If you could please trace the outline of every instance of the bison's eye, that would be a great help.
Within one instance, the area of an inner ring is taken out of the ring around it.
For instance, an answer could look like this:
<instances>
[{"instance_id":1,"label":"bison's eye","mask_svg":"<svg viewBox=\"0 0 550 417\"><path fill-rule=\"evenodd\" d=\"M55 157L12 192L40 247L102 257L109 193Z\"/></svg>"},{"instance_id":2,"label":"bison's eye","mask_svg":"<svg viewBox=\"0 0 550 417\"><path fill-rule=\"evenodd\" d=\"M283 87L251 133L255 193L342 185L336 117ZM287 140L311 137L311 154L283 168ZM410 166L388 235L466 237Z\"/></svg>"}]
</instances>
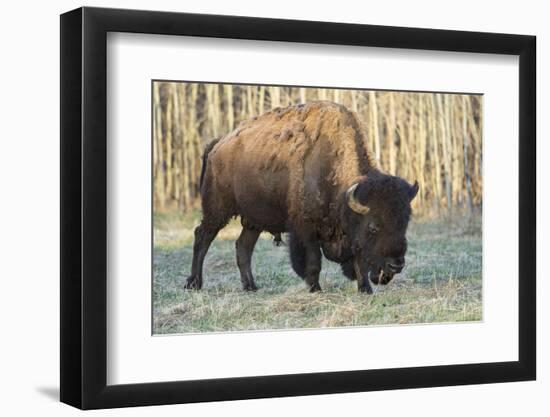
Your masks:
<instances>
[{"instance_id":1,"label":"bison's eye","mask_svg":"<svg viewBox=\"0 0 550 417\"><path fill-rule=\"evenodd\" d=\"M371 221L368 225L368 230L371 235L375 235L378 231L378 227L372 222Z\"/></svg>"}]
</instances>

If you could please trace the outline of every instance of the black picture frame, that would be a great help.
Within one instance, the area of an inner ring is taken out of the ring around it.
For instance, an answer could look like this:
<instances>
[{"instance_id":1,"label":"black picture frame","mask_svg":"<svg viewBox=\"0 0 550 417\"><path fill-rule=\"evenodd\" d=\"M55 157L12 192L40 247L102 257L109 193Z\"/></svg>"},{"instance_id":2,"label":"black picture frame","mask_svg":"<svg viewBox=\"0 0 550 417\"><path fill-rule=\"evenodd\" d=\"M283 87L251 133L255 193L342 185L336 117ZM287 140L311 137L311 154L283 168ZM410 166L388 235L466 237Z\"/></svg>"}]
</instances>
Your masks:
<instances>
[{"instance_id":1,"label":"black picture frame","mask_svg":"<svg viewBox=\"0 0 550 417\"><path fill-rule=\"evenodd\" d=\"M61 274L61 379L61 401L79 408L86 409L307 395L532 380L536 378L536 119L536 38L531 36L304 21L83 7L61 15ZM514 55L519 56L519 294L519 361L506 362L264 376L107 386L106 300L107 296L107 180L106 41L108 32L120 32L311 43Z\"/></svg>"}]
</instances>

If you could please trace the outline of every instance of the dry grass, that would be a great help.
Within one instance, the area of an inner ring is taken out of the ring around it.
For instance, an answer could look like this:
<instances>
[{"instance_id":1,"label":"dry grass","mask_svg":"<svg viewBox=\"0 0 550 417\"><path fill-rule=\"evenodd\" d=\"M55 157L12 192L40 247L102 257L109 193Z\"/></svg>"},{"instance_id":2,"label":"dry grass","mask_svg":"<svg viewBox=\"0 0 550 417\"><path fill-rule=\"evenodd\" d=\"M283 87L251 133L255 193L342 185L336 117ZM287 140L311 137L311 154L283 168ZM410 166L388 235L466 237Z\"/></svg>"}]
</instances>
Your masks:
<instances>
[{"instance_id":1,"label":"dry grass","mask_svg":"<svg viewBox=\"0 0 550 417\"><path fill-rule=\"evenodd\" d=\"M182 290L188 272L192 254L193 226L199 222L200 214L195 213L188 215L167 214L155 216L154 277L154 334L194 332L230 331L349 326L471 321L482 320L481 280L482 262L480 219L467 225L460 219L413 221L409 233L409 249L406 269L387 286L375 288L376 293L372 296L357 293L356 286L341 275L338 265L324 260L321 276L322 294L308 294L302 280L295 275L289 265L287 247L275 247L269 235L262 235L256 247L253 263L256 281L261 290L255 293L246 293L242 291L235 259L234 242L240 231L239 222L233 222L224 229L212 245L205 263L204 289L199 292Z\"/></svg>"}]
</instances>

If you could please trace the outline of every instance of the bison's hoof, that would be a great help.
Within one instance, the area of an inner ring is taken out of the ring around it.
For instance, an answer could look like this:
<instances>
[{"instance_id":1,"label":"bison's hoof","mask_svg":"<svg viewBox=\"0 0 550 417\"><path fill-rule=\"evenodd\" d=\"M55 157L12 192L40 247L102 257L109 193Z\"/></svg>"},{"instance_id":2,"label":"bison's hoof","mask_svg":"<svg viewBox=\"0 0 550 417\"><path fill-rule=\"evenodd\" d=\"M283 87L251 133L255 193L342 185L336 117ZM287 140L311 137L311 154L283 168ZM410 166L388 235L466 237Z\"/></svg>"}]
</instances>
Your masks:
<instances>
[{"instance_id":1,"label":"bison's hoof","mask_svg":"<svg viewBox=\"0 0 550 417\"><path fill-rule=\"evenodd\" d=\"M320 292L321 291L321 287L320 287L319 283L316 283L312 285L309 290L310 293Z\"/></svg>"},{"instance_id":2,"label":"bison's hoof","mask_svg":"<svg viewBox=\"0 0 550 417\"><path fill-rule=\"evenodd\" d=\"M373 289L369 286L362 286L364 287L359 287L358 290L361 293L373 294Z\"/></svg>"},{"instance_id":3,"label":"bison's hoof","mask_svg":"<svg viewBox=\"0 0 550 417\"><path fill-rule=\"evenodd\" d=\"M243 290L249 292L254 292L258 290L258 287L254 284L250 284L246 283L248 284L243 284Z\"/></svg>"},{"instance_id":4,"label":"bison's hoof","mask_svg":"<svg viewBox=\"0 0 550 417\"><path fill-rule=\"evenodd\" d=\"M195 276L190 276L187 280L184 289L191 290L200 290L202 287L202 280L198 278Z\"/></svg>"}]
</instances>

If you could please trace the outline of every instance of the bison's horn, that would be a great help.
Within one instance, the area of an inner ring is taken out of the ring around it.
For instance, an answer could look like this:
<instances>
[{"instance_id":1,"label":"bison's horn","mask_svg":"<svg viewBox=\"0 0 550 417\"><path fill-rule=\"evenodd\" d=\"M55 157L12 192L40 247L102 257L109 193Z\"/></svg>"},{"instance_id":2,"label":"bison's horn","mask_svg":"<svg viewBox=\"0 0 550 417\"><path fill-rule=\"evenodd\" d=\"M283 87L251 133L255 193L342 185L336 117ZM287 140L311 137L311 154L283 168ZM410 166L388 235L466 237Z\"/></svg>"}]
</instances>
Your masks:
<instances>
[{"instance_id":1,"label":"bison's horn","mask_svg":"<svg viewBox=\"0 0 550 417\"><path fill-rule=\"evenodd\" d=\"M369 212L369 207L360 203L355 197L354 194L358 184L353 184L346 192L346 198L348 206L355 212L358 214L365 215Z\"/></svg>"}]
</instances>

